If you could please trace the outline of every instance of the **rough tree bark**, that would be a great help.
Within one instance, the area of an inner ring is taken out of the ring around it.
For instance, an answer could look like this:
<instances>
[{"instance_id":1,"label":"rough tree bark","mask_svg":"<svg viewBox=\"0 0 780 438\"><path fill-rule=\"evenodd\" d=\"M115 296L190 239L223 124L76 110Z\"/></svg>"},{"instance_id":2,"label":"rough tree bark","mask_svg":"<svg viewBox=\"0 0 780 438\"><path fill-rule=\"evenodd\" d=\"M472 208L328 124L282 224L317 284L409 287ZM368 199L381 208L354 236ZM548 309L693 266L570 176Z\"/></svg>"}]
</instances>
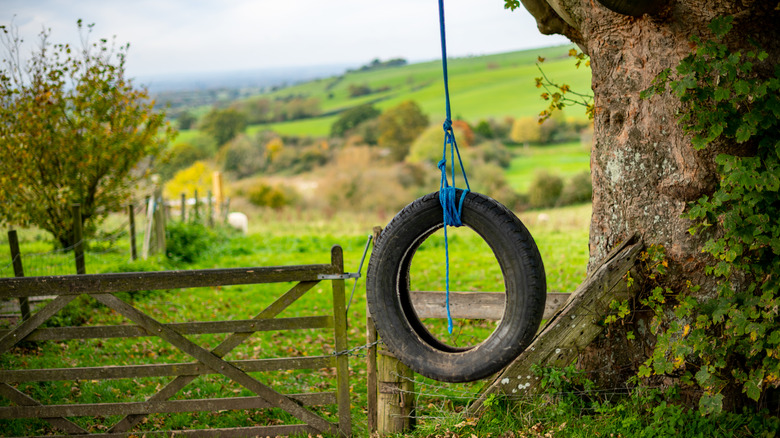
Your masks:
<instances>
[{"instance_id":1,"label":"rough tree bark","mask_svg":"<svg viewBox=\"0 0 780 438\"><path fill-rule=\"evenodd\" d=\"M640 100L639 92L649 87L653 78L665 68L673 68L693 49L689 39L692 34L708 36L707 24L716 16L735 15L732 46L746 48L748 36L760 41L772 59L780 59L780 2L764 0L658 0L651 13L636 17L614 12L602 4L627 3L620 0L521 0L526 9L536 18L539 30L545 34L559 33L568 37L590 56L595 109L595 128L591 159L593 186L593 213L590 231L590 269L616 245L636 231L641 233L646 244L659 244L665 246L670 267L669 282L674 283L690 280L702 286L700 294L713 294L712 280L704 276L706 259L701 250L705 236L688 234L691 222L680 217L690 202L714 191L718 178L713 158L720 152L750 154L749 150L739 151L735 145L723 144L696 152L676 122L679 103L672 95L657 96L650 100ZM640 319L634 329L638 336L634 343L614 338L599 340L581 355L579 364L585 369L601 371L595 376L603 384L619 384L650 352L652 341Z\"/></svg>"}]
</instances>

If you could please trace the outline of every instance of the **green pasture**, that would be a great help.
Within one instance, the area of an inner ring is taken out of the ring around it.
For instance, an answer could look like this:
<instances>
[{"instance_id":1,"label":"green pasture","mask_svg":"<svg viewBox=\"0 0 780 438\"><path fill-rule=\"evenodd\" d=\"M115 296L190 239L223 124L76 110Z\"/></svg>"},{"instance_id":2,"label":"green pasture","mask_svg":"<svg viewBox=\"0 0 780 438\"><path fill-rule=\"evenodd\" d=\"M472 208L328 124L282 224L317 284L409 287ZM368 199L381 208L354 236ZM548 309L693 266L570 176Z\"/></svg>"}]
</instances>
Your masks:
<instances>
[{"instance_id":1,"label":"green pasture","mask_svg":"<svg viewBox=\"0 0 780 438\"><path fill-rule=\"evenodd\" d=\"M540 96L542 90L535 88L535 78L541 76L537 66L537 56L545 57L546 61L541 65L548 77L555 82L569 84L572 90L588 93L590 89L590 69L574 67L575 61L566 54L573 46L554 47L482 56L450 59L448 64L453 116L474 123L482 119L512 117L533 117L547 106ZM440 60L397 67L363 72L350 72L340 76L311 81L253 97L251 99L267 98L272 99L294 96L316 98L320 101L323 116L289 122L255 125L248 128L250 133L269 128L283 135L309 136L327 136L339 112L366 103L373 103L382 110L395 106L406 100L415 100L429 116L432 124L444 119L443 79ZM354 98L349 96L349 86L367 85L374 90L385 90ZM585 112L576 110L567 112L568 117L585 119ZM185 141L191 133L179 137L178 141Z\"/></svg>"},{"instance_id":2,"label":"green pasture","mask_svg":"<svg viewBox=\"0 0 780 438\"><path fill-rule=\"evenodd\" d=\"M284 136L295 136L326 137L330 135L331 127L333 123L337 120L338 116L334 116L320 117L288 122L282 122L270 124L262 124L250 125L247 129L248 135L254 135L258 132L265 130L270 130Z\"/></svg>"},{"instance_id":3,"label":"green pasture","mask_svg":"<svg viewBox=\"0 0 780 438\"><path fill-rule=\"evenodd\" d=\"M527 193L528 189L538 172L544 171L550 174L559 176L566 180L577 174L590 171L590 151L589 146L578 142L572 142L558 145L536 146L523 147L517 146L513 148L513 158L505 174L506 180L513 189L521 193Z\"/></svg>"}]
</instances>

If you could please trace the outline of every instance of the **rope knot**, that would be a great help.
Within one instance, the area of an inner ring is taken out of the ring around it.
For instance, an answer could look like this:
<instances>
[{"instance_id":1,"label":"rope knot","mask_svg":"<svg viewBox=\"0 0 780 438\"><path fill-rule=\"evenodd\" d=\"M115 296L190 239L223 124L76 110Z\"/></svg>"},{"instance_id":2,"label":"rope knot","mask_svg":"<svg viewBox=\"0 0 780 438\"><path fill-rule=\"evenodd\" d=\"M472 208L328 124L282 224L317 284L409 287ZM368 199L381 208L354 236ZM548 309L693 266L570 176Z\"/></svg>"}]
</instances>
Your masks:
<instances>
[{"instance_id":1,"label":"rope knot","mask_svg":"<svg viewBox=\"0 0 780 438\"><path fill-rule=\"evenodd\" d=\"M451 131L452 129L452 122L450 119L446 119L443 125L444 132L445 131Z\"/></svg>"},{"instance_id":2,"label":"rope knot","mask_svg":"<svg viewBox=\"0 0 780 438\"><path fill-rule=\"evenodd\" d=\"M446 159L443 159L438 162L437 166L440 170L445 171L446 165ZM445 180L446 182L446 179Z\"/></svg>"},{"instance_id":3,"label":"rope knot","mask_svg":"<svg viewBox=\"0 0 780 438\"><path fill-rule=\"evenodd\" d=\"M461 199L458 201L456 194L456 188L451 186L441 188L439 193L440 203L442 205L444 214L443 220L445 227L448 226L458 227L462 226L461 213L462 212L463 198L468 190L462 191Z\"/></svg>"}]
</instances>

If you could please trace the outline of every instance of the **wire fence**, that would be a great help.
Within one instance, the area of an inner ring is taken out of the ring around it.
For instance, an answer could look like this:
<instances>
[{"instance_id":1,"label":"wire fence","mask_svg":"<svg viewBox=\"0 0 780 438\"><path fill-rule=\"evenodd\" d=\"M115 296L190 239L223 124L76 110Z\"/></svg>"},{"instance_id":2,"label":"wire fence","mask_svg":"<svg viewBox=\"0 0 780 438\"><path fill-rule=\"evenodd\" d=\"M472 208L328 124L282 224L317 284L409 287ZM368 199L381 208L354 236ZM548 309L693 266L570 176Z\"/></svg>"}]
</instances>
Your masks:
<instances>
[{"instance_id":1,"label":"wire fence","mask_svg":"<svg viewBox=\"0 0 780 438\"><path fill-rule=\"evenodd\" d=\"M57 247L57 243L41 232L28 232L22 242L25 250L15 254L9 250L9 239L5 235L0 241L0 277L15 277L14 263L20 262L25 276L76 275L76 259L81 256L74 250L80 245L84 249L83 260L92 272L106 272L107 267L112 267L131 260L131 243L130 216L127 212L110 214L105 224L109 227L107 231L100 231L95 235L67 247ZM142 204L133 206L133 215L138 223L144 223L146 219L146 206ZM134 231L136 241L141 242L144 237L144 227L137 227Z\"/></svg>"},{"instance_id":2,"label":"wire fence","mask_svg":"<svg viewBox=\"0 0 780 438\"><path fill-rule=\"evenodd\" d=\"M215 216L226 216L226 212L229 207L229 198L217 206L210 194L207 198L199 199L182 197L181 201L165 201L159 197L155 203L153 196L146 196L144 201L132 203L132 211L116 212L108 216L96 234L66 248L59 247L50 235L41 230L24 230L23 251L15 255L9 249L9 237L0 235L0 277L15 277L14 264L20 262L26 276L76 275L76 259L80 257L74 250L80 245L83 250L83 261L90 273L103 273L110 272L125 263L131 261L132 255L140 251L148 233L157 231L149 225L158 210L165 219L209 222L212 226ZM131 247L135 242L135 248Z\"/></svg>"}]
</instances>

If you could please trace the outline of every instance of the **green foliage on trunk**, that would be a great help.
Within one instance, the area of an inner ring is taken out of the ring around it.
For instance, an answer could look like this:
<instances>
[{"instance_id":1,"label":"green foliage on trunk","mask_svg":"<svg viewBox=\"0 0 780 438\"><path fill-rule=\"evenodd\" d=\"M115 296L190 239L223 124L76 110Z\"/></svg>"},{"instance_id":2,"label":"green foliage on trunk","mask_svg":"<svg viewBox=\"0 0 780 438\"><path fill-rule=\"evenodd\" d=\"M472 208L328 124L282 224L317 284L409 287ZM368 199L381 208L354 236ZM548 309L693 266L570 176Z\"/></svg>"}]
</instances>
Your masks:
<instances>
[{"instance_id":1,"label":"green foliage on trunk","mask_svg":"<svg viewBox=\"0 0 780 438\"><path fill-rule=\"evenodd\" d=\"M659 336L656 352L643 370L644 375L684 371L684 377L701 386L706 391L699 404L702 412L715 412L721 410L724 388L737 383L748 398L758 401L768 388L780 385L780 219L780 65L755 43L749 50L730 50L724 38L731 29L731 17L714 19L709 28L714 34L713 40L691 39L697 49L677 66L676 71L666 70L657 77L652 87L642 93L645 97L670 91L679 98L683 106L680 122L685 132L691 135L694 148L703 149L714 143L739 145L742 155L719 154L716 159L721 177L716 191L711 196L704 196L690 206L686 216L695 222L690 233L709 233L716 224L720 230L705 243L704 251L712 256L713 263L706 268L708 274L719 278L717 290L695 294L706 299L693 297L695 287L675 294L676 305L672 314L664 313L661 305L671 291L657 288L646 302L656 309L656 326ZM694 362L686 365L687 358Z\"/></svg>"}]
</instances>

